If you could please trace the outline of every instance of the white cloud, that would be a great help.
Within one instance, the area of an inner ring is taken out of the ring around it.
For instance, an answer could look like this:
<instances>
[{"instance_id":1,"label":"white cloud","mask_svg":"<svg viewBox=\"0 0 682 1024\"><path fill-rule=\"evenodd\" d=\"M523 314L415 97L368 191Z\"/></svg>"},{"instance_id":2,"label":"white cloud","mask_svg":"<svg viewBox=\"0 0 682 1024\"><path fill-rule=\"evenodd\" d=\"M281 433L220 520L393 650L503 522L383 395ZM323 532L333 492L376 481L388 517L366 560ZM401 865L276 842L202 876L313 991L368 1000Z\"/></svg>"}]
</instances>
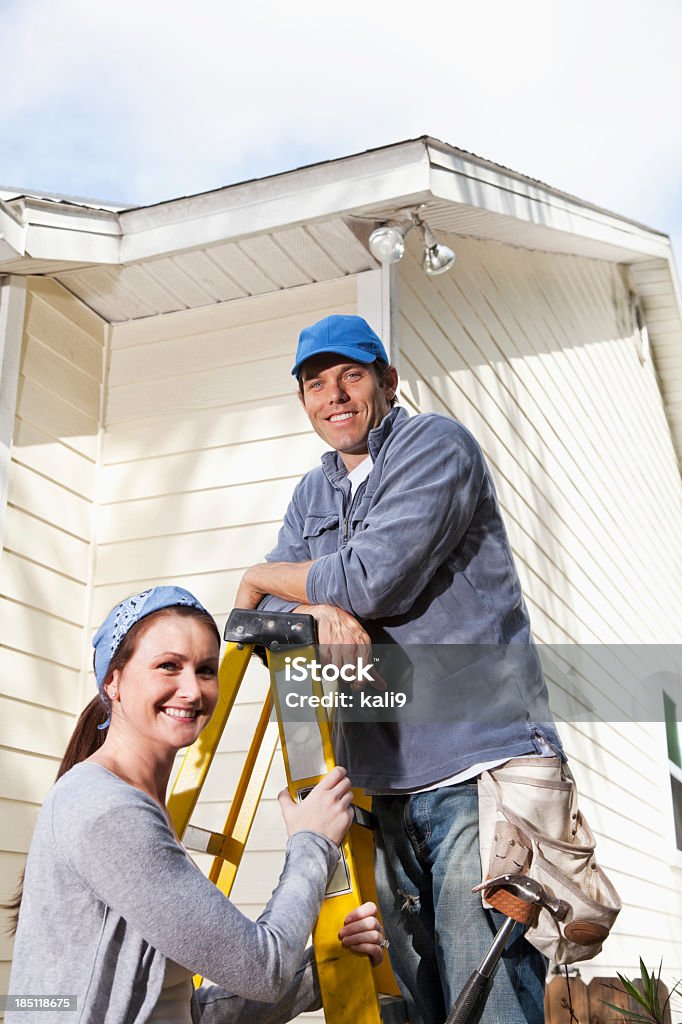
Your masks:
<instances>
[{"instance_id":1,"label":"white cloud","mask_svg":"<svg viewBox=\"0 0 682 1024\"><path fill-rule=\"evenodd\" d=\"M681 169L679 40L682 36L682 7L674 0L575 0L572 4L534 0L478 4L439 0L398 4L384 0L351 0L334 8L304 0L288 5L270 1L239 4L200 0L191 8L174 0L131 0L94 4L80 0L18 0L4 6L0 64L3 81L0 180L52 190L148 202L428 133L668 232L682 231Z\"/></svg>"}]
</instances>

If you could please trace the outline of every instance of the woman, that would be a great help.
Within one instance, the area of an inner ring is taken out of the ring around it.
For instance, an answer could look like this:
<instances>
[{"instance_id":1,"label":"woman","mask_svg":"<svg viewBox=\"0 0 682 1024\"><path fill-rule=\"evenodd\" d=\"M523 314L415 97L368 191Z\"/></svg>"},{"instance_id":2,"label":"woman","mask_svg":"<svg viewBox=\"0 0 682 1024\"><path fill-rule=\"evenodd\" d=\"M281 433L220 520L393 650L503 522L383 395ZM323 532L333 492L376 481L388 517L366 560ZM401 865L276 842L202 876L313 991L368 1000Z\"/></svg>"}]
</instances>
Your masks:
<instances>
[{"instance_id":1,"label":"woman","mask_svg":"<svg viewBox=\"0 0 682 1024\"><path fill-rule=\"evenodd\" d=\"M301 804L295 804L285 791L278 796L289 836L283 873L267 908L255 923L244 917L197 868L177 840L164 800L176 752L194 742L210 718L218 698L219 633L212 618L192 595L178 587L157 587L122 602L113 609L93 639L95 671L99 694L82 714L54 785L40 811L28 859L10 983L12 995L77 996L77 1012L42 1010L34 1016L43 1024L75 1020L82 1024L172 1024L283 1021L319 1003L314 962L305 945L338 858L337 846L351 823L351 786L343 768L334 768ZM344 944L380 963L383 934L372 904L366 904L349 915L339 935ZM193 989L192 974L200 973L220 987ZM7 1013L6 1021L26 1023L34 1017L25 1011Z\"/></svg>"}]
</instances>

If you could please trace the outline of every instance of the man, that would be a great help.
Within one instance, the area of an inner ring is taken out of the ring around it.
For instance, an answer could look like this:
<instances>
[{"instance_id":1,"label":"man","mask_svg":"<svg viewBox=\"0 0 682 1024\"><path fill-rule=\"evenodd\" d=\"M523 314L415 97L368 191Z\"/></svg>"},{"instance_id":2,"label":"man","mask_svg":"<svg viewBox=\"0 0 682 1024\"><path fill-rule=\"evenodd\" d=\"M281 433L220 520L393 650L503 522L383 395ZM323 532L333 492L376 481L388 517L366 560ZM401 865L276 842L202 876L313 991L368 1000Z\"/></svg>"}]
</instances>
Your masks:
<instances>
[{"instance_id":1,"label":"man","mask_svg":"<svg viewBox=\"0 0 682 1024\"><path fill-rule=\"evenodd\" d=\"M481 880L476 777L481 771L517 756L554 754L562 749L549 715L546 689L533 643L527 613L490 474L478 444L460 423L438 414L409 415L394 405L398 379L379 338L360 316L330 316L301 332L293 374L298 378L300 400L314 429L333 449L297 485L275 548L264 563L245 572L236 605L308 612L317 619L320 643L335 657L369 656L371 643L387 644L404 653L413 717L349 725L342 735L338 759L348 768L354 783L373 791L376 818L377 886L396 976L406 997L411 1024L442 1024L460 989L488 947L498 922L470 889ZM511 943L480 1020L496 1024L543 1021L544 960L521 936ZM382 662L381 671L389 687L396 688Z\"/></svg>"}]
</instances>

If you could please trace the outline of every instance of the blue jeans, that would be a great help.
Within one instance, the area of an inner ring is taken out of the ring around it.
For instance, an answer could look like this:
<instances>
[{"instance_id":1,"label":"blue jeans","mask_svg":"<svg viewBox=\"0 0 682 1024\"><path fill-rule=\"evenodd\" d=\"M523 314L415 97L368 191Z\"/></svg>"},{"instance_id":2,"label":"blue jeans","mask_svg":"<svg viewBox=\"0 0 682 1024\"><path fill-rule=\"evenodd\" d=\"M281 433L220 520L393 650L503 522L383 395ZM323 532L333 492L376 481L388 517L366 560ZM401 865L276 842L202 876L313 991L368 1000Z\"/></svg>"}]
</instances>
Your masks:
<instances>
[{"instance_id":1,"label":"blue jeans","mask_svg":"<svg viewBox=\"0 0 682 1024\"><path fill-rule=\"evenodd\" d=\"M478 838L478 795L475 780L419 794L374 797L377 890L394 972L407 1002L409 1024L442 1024L471 972L477 967L504 918L499 912L483 910L480 896L470 890L482 880ZM474 1018L482 1024L542 1024L544 1020L544 985L548 961L524 939L520 925L510 938L481 1013Z\"/></svg>"}]
</instances>

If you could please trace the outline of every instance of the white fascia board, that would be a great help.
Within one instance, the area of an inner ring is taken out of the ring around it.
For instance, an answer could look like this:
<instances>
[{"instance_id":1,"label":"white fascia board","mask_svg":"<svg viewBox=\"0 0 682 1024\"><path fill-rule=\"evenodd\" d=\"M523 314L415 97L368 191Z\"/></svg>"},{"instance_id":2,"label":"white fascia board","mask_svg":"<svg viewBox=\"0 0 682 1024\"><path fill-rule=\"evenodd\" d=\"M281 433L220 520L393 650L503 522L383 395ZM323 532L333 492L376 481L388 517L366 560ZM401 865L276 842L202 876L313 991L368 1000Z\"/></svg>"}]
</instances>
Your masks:
<instances>
[{"instance_id":1,"label":"white fascia board","mask_svg":"<svg viewBox=\"0 0 682 1024\"><path fill-rule=\"evenodd\" d=\"M633 256L670 258L670 243L667 236L556 193L549 189L521 177L494 169L460 155L446 152L429 145L431 191L435 197L458 204L485 210L569 234L592 239L624 249L632 250Z\"/></svg>"},{"instance_id":2,"label":"white fascia board","mask_svg":"<svg viewBox=\"0 0 682 1024\"><path fill-rule=\"evenodd\" d=\"M286 174L155 207L120 213L122 231L121 262L126 263L168 253L221 242L352 213L366 207L389 202L416 203L428 199L429 177L428 156L423 142L417 142Z\"/></svg>"},{"instance_id":3,"label":"white fascia board","mask_svg":"<svg viewBox=\"0 0 682 1024\"><path fill-rule=\"evenodd\" d=\"M117 213L72 207L38 200L22 199L14 204L0 201L0 237L10 244L14 252L7 250L0 241L0 260L13 260L24 255L36 260L53 260L62 262L116 264L120 262L120 227Z\"/></svg>"},{"instance_id":4,"label":"white fascia board","mask_svg":"<svg viewBox=\"0 0 682 1024\"><path fill-rule=\"evenodd\" d=\"M77 228L68 230L39 225L29 225L27 229L25 252L36 260L54 260L59 262L115 265L121 263L121 239Z\"/></svg>"}]
</instances>

